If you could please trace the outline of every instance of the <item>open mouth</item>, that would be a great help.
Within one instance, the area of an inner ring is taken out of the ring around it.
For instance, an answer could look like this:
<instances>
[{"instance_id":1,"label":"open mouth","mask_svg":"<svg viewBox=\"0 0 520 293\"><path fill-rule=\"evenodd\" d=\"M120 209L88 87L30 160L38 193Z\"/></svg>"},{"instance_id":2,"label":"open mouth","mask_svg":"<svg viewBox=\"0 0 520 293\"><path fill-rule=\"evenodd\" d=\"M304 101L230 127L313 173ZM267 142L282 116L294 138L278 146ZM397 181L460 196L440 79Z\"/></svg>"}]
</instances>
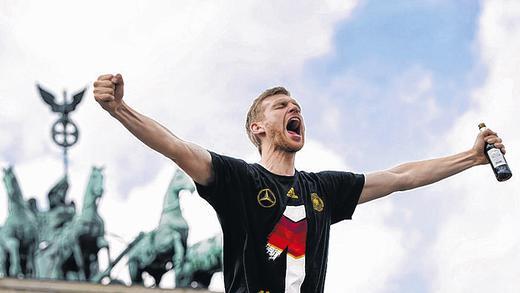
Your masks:
<instances>
[{"instance_id":1,"label":"open mouth","mask_svg":"<svg viewBox=\"0 0 520 293\"><path fill-rule=\"evenodd\" d=\"M301 122L299 118L295 117L292 118L288 120L290 121L287 122L286 129L290 135L291 134L301 135Z\"/></svg>"}]
</instances>

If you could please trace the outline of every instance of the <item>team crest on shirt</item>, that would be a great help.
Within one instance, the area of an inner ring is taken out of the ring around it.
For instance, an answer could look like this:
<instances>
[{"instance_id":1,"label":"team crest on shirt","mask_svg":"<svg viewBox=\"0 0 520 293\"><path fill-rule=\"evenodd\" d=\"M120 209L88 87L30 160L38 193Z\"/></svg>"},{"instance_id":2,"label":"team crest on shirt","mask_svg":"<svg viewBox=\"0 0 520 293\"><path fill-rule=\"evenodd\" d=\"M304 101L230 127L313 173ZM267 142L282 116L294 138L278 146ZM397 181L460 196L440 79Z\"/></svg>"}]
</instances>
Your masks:
<instances>
[{"instance_id":1,"label":"team crest on shirt","mask_svg":"<svg viewBox=\"0 0 520 293\"><path fill-rule=\"evenodd\" d=\"M296 193L294 189L294 187L291 187L287 194L287 198L288 197L295 199L298 199L298 195Z\"/></svg>"},{"instance_id":2,"label":"team crest on shirt","mask_svg":"<svg viewBox=\"0 0 520 293\"><path fill-rule=\"evenodd\" d=\"M323 200L319 197L317 193L311 193L311 199L313 206L314 210L315 210L318 212L322 212L324 207L324 205Z\"/></svg>"},{"instance_id":3,"label":"team crest on shirt","mask_svg":"<svg viewBox=\"0 0 520 293\"><path fill-rule=\"evenodd\" d=\"M265 189L260 190L257 196L257 201L260 206L264 208L269 208L273 207L276 203L276 198L274 194L269 188L265 188Z\"/></svg>"}]
</instances>

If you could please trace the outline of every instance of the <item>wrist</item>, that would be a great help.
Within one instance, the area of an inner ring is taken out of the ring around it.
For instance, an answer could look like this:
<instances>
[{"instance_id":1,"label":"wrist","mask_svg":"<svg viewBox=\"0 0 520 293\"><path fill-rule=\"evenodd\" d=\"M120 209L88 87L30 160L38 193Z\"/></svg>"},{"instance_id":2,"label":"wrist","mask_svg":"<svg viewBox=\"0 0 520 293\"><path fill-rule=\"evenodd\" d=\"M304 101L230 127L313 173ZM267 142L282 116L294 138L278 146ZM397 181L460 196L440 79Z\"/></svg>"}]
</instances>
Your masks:
<instances>
[{"instance_id":1,"label":"wrist","mask_svg":"<svg viewBox=\"0 0 520 293\"><path fill-rule=\"evenodd\" d=\"M472 148L472 149L469 150L465 152L469 159L471 163L471 167L477 166L483 164L481 161L482 161L482 158L480 158L484 155L482 154L477 150Z\"/></svg>"},{"instance_id":2,"label":"wrist","mask_svg":"<svg viewBox=\"0 0 520 293\"><path fill-rule=\"evenodd\" d=\"M121 101L121 103L120 103L116 106L110 111L109 112L110 115L115 118L119 120L123 114L125 110L126 108L127 110L127 105L123 102L125 101Z\"/></svg>"}]
</instances>

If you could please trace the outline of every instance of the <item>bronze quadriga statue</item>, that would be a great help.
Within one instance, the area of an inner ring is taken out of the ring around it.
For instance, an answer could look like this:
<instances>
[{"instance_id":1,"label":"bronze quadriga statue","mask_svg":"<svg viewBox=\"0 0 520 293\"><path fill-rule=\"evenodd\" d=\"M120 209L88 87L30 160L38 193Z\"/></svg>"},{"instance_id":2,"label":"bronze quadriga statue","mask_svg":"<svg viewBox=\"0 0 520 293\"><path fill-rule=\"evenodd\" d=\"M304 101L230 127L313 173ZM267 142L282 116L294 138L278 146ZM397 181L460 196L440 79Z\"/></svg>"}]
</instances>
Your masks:
<instances>
[{"instance_id":1,"label":"bronze quadriga statue","mask_svg":"<svg viewBox=\"0 0 520 293\"><path fill-rule=\"evenodd\" d=\"M50 191L49 196L51 209L43 216L41 234L36 256L37 272L36 277L47 279L90 280L98 271L98 263L97 254L100 249L108 247L108 243L104 237L104 223L97 211L99 199L103 194L103 177L101 168L93 167L91 171L87 187L85 192L82 210L79 214L75 214L74 204L65 204L61 197ZM63 186L63 180L56 186ZM64 190L59 188L52 190Z\"/></svg>"},{"instance_id":2,"label":"bronze quadriga statue","mask_svg":"<svg viewBox=\"0 0 520 293\"><path fill-rule=\"evenodd\" d=\"M11 167L4 169L4 183L8 197L9 214L3 227L0 227L0 277L8 276L29 278L74 280L100 282L104 278L110 278L110 271L126 254L132 284L143 284L142 272L146 272L154 278L156 286L160 283L162 276L168 271L174 268L177 287L207 288L214 273L222 270L222 240L220 235L200 242L188 248L187 243L189 228L180 208L179 195L182 190L194 192L195 188L190 178L179 169L175 172L164 196L163 207L158 227L150 232L140 234L109 266L104 272L99 272L97 252L104 248L109 249L105 236L104 222L98 213L98 203L103 194L104 179L101 168L92 167L83 201L82 210L76 214L75 202L67 202L66 197L69 186L67 174L59 180L48 193L49 207L48 211L40 211L34 199L24 200L17 180Z\"/></svg>"},{"instance_id":3,"label":"bronze quadriga statue","mask_svg":"<svg viewBox=\"0 0 520 293\"><path fill-rule=\"evenodd\" d=\"M156 287L160 283L162 276L173 267L175 271L179 271L183 264L187 246L187 240L189 229L188 225L181 212L179 201L179 193L183 190L194 192L195 188L191 180L184 172L177 170L169 185L164 197L163 209L158 227L152 231L139 236L142 237L128 253L128 263L132 284L143 284L142 273L146 272L154 278Z\"/></svg>"}]
</instances>

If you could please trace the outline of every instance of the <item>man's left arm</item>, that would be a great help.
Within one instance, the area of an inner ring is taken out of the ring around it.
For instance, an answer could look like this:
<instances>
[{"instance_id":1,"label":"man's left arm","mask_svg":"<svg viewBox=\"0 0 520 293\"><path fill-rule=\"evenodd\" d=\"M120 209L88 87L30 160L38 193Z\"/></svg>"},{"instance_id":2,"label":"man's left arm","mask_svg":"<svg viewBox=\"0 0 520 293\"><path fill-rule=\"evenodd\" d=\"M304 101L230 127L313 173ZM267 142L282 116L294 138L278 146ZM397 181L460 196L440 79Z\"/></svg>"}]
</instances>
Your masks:
<instances>
[{"instance_id":1,"label":"man's left arm","mask_svg":"<svg viewBox=\"0 0 520 293\"><path fill-rule=\"evenodd\" d=\"M479 133L472 148L470 150L456 154L451 156L422 161L413 162L402 164L387 170L370 173L365 176L365 183L358 202L359 204L373 200L390 194L394 192L407 190L419 187L433 183L458 173L472 167L489 163L484 153L484 147L486 142L494 144L498 148L505 154L505 148L502 143L502 139L498 137L496 133L489 129L487 129Z\"/></svg>"}]
</instances>

